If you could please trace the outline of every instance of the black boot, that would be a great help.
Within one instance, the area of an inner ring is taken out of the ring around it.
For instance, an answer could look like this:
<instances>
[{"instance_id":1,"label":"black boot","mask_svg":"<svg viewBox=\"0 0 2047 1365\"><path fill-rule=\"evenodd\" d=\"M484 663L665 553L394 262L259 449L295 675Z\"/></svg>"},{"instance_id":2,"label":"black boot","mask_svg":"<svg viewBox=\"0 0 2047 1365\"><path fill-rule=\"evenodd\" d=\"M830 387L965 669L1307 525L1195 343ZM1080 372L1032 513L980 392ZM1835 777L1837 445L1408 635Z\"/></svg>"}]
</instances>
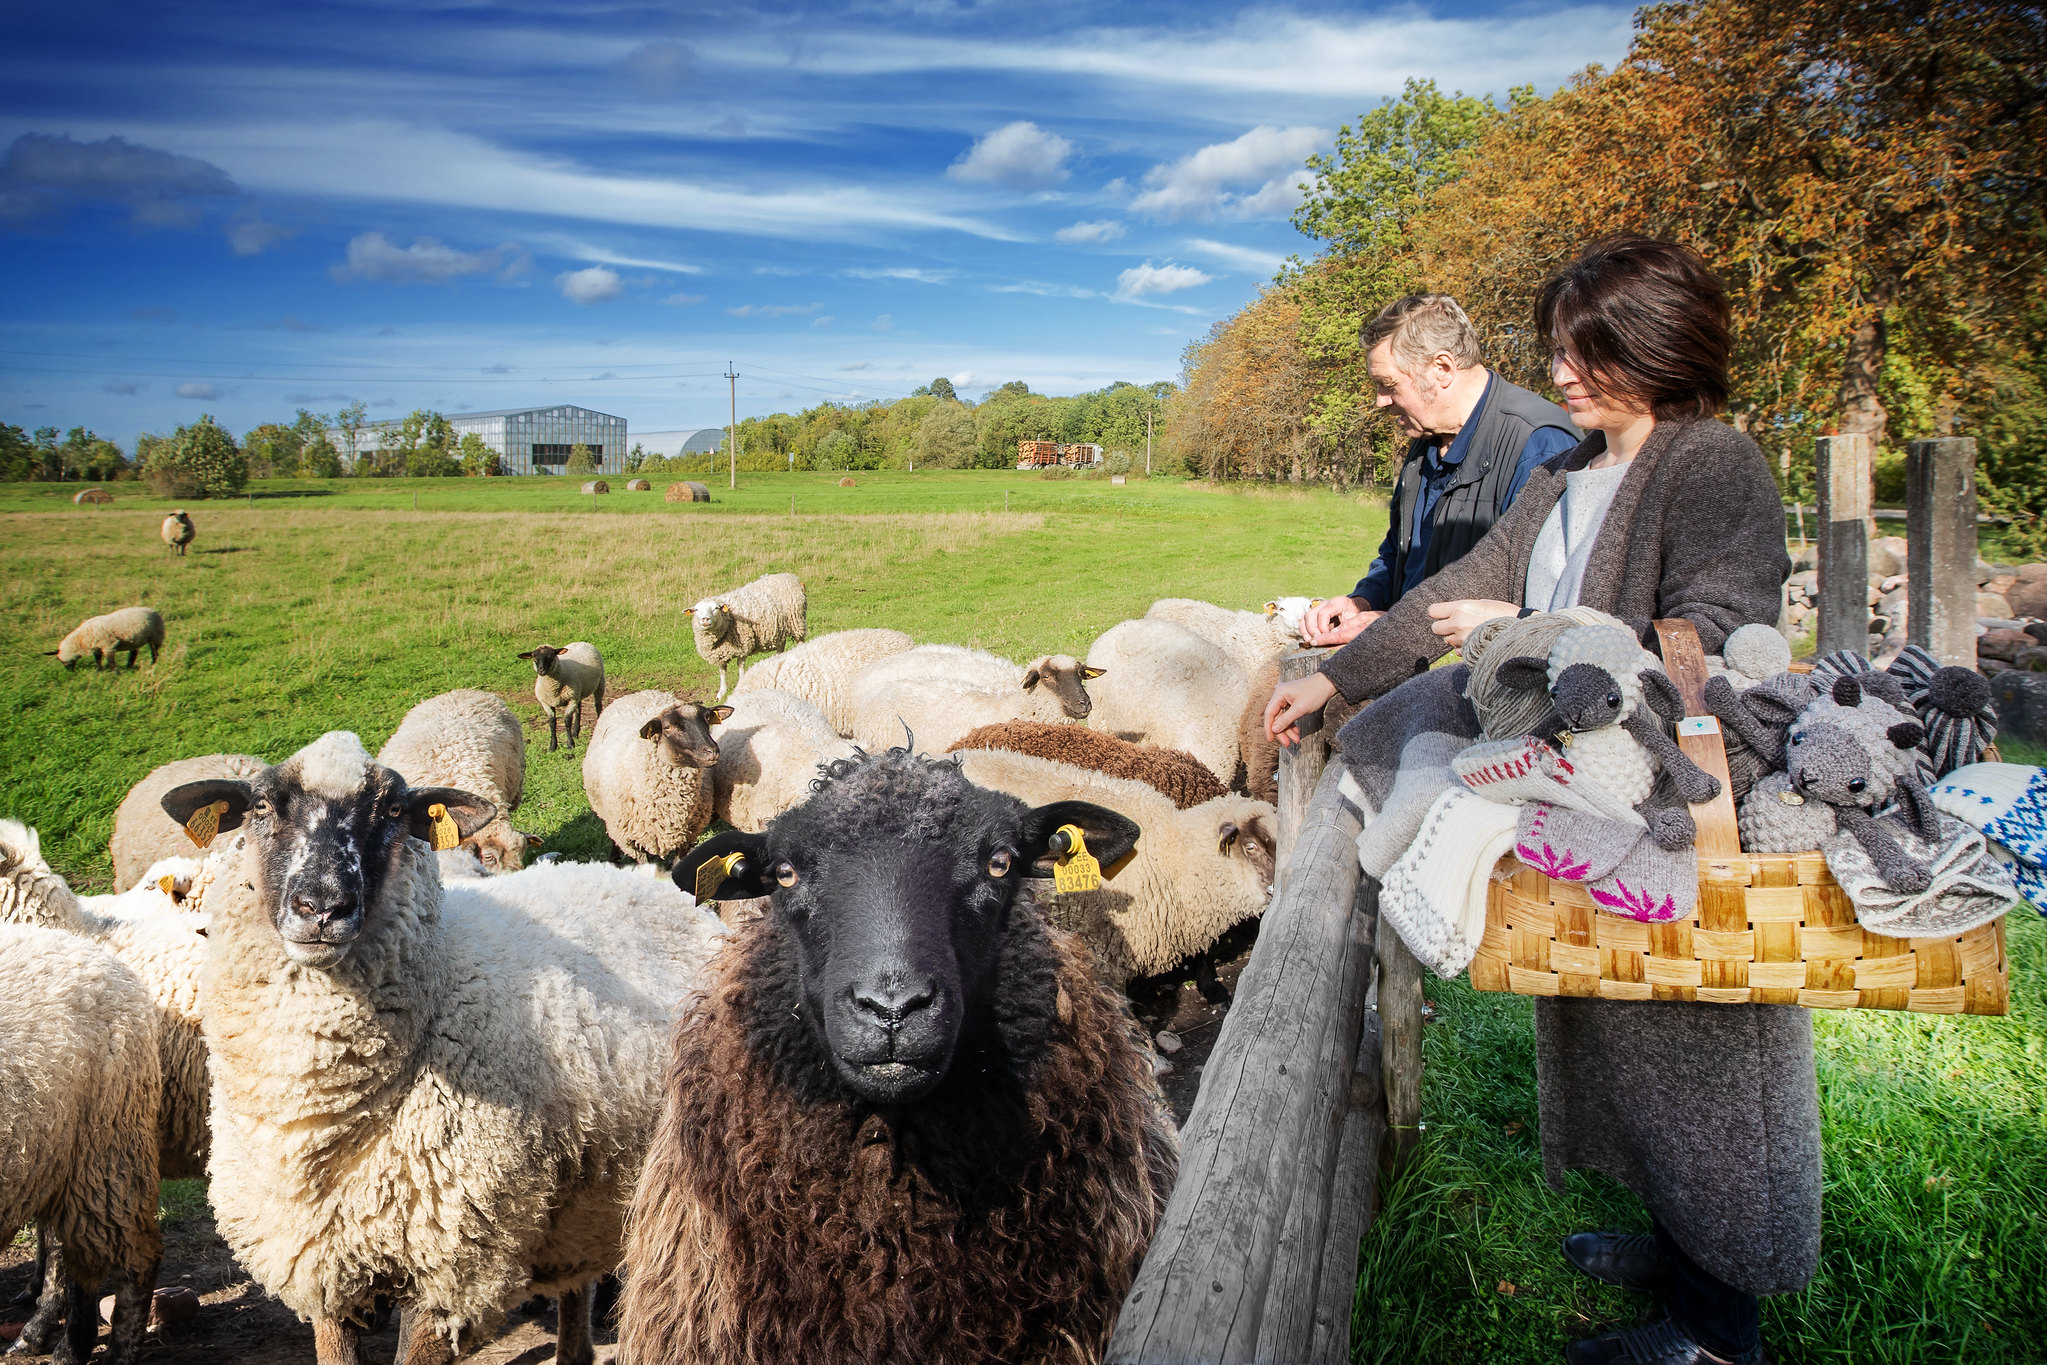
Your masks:
<instances>
[{"instance_id":1,"label":"black boot","mask_svg":"<svg viewBox=\"0 0 2047 1365\"><path fill-rule=\"evenodd\" d=\"M1733 1357L1719 1357L1708 1353L1704 1347L1671 1319L1665 1319L1592 1339L1568 1343L1564 1355L1569 1365L1717 1365L1767 1365L1768 1357L1760 1346Z\"/></svg>"},{"instance_id":2,"label":"black boot","mask_svg":"<svg viewBox=\"0 0 2047 1365\"><path fill-rule=\"evenodd\" d=\"M1563 1256L1578 1270L1597 1280L1634 1292L1657 1293L1665 1288L1669 1279L1669 1266L1653 1235L1581 1232L1567 1237L1563 1243Z\"/></svg>"}]
</instances>

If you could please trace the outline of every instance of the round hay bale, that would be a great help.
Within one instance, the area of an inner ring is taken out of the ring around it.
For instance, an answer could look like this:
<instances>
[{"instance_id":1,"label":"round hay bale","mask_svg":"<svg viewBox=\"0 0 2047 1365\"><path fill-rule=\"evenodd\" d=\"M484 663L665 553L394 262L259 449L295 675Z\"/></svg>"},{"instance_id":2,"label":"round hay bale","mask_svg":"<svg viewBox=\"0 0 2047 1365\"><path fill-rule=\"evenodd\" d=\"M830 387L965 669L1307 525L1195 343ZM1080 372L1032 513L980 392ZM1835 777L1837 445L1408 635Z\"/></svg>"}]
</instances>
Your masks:
<instances>
[{"instance_id":1,"label":"round hay bale","mask_svg":"<svg viewBox=\"0 0 2047 1365\"><path fill-rule=\"evenodd\" d=\"M643 492L651 490L651 484L646 478L634 478L627 481L626 491Z\"/></svg>"},{"instance_id":2,"label":"round hay bale","mask_svg":"<svg viewBox=\"0 0 2047 1365\"><path fill-rule=\"evenodd\" d=\"M114 494L104 489L95 487L84 489L74 495L73 502L77 505L100 504L111 504L114 500Z\"/></svg>"},{"instance_id":3,"label":"round hay bale","mask_svg":"<svg viewBox=\"0 0 2047 1365\"><path fill-rule=\"evenodd\" d=\"M855 480L849 476L844 476L838 482L838 486L850 488L855 486Z\"/></svg>"},{"instance_id":4,"label":"round hay bale","mask_svg":"<svg viewBox=\"0 0 2047 1365\"><path fill-rule=\"evenodd\" d=\"M670 485L665 494L665 500L669 502L707 502L711 500L708 488L705 484L695 481L682 481Z\"/></svg>"},{"instance_id":5,"label":"round hay bale","mask_svg":"<svg viewBox=\"0 0 2047 1365\"><path fill-rule=\"evenodd\" d=\"M689 481L688 486L692 493L694 501L698 502L709 503L712 499L710 490L706 484L698 481Z\"/></svg>"},{"instance_id":6,"label":"round hay bale","mask_svg":"<svg viewBox=\"0 0 2047 1365\"><path fill-rule=\"evenodd\" d=\"M583 483L581 490L583 494L589 495L600 494L607 494L611 491L608 482L600 479L587 481Z\"/></svg>"}]
</instances>

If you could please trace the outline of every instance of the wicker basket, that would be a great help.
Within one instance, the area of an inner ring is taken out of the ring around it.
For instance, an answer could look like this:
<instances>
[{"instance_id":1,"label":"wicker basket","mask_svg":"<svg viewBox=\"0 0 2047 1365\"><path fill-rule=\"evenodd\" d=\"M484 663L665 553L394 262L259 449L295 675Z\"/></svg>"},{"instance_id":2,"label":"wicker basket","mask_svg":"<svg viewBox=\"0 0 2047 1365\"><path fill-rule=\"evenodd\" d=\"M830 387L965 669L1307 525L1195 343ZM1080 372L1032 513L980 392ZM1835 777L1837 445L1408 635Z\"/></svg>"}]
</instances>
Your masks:
<instances>
[{"instance_id":1,"label":"wicker basket","mask_svg":"<svg viewBox=\"0 0 2047 1365\"><path fill-rule=\"evenodd\" d=\"M1655 925L1604 913L1580 884L1552 880L1509 856L1488 892L1486 931L1468 973L1476 990L1628 1000L1687 1000L2002 1015L2008 1010L2009 971L2003 918L1956 937L1899 939L1865 932L1819 852L1767 856L1740 852L1718 731L1681 738L1688 754L1722 779L1721 797L1695 809L1700 831L1698 911L1690 918ZM1666 668L1686 698L1688 714L1703 714L1703 655L1689 622L1659 622Z\"/></svg>"}]
</instances>

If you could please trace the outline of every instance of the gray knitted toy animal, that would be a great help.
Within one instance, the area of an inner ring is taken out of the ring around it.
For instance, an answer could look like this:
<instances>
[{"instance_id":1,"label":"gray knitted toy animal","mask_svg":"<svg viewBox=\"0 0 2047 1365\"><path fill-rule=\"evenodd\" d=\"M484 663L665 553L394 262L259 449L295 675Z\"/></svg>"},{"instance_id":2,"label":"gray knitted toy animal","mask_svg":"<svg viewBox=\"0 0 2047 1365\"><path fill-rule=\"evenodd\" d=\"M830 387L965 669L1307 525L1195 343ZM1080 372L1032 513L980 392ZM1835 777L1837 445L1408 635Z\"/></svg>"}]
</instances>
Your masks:
<instances>
[{"instance_id":1,"label":"gray knitted toy animal","mask_svg":"<svg viewBox=\"0 0 2047 1365\"><path fill-rule=\"evenodd\" d=\"M1895 802L1899 810L1883 819L1897 819L1929 841L1939 837L1938 817L1924 782L1918 747L1925 735L1922 725L1894 706L1866 692L1855 676L1836 675L1830 693L1811 703L1791 730L1787 747L1787 770L1792 791L1809 801L1818 800L1833 806L1840 830L1856 839L1884 881L1896 891L1922 891L1930 884L1931 868L1908 854L1875 813Z\"/></svg>"},{"instance_id":2,"label":"gray knitted toy animal","mask_svg":"<svg viewBox=\"0 0 2047 1365\"><path fill-rule=\"evenodd\" d=\"M1782 771L1763 774L1739 807L1738 822L1742 848L1747 852L1777 854L1808 853L1821 848L1823 841L1837 834L1838 824L1835 808L1820 799L1809 800L1792 788L1790 776Z\"/></svg>"},{"instance_id":3,"label":"gray knitted toy animal","mask_svg":"<svg viewBox=\"0 0 2047 1365\"><path fill-rule=\"evenodd\" d=\"M1820 694L1809 675L1785 672L1774 675L1745 690L1738 690L1726 675L1710 678L1704 688L1705 708L1721 722L1733 798L1740 804L1765 774L1783 769L1786 737L1803 710Z\"/></svg>"},{"instance_id":4,"label":"gray knitted toy animal","mask_svg":"<svg viewBox=\"0 0 2047 1365\"><path fill-rule=\"evenodd\" d=\"M1548 688L1552 712L1533 733L1554 746L1566 746L1571 763L1635 807L1660 847L1673 851L1693 844L1697 830L1687 804L1712 800L1719 793L1719 781L1683 754L1670 731L1685 709L1676 688L1624 627L1590 625L1573 628L1560 637L1547 660L1520 655L1501 664L1497 677L1504 685L1531 691Z\"/></svg>"}]
</instances>

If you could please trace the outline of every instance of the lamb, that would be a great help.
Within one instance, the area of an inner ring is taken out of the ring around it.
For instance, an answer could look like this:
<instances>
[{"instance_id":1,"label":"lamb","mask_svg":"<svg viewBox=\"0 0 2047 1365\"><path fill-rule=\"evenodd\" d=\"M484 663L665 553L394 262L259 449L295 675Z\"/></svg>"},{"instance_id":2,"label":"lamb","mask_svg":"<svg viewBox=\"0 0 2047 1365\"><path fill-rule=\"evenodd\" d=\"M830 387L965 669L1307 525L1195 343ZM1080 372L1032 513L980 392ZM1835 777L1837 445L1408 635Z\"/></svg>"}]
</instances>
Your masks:
<instances>
[{"instance_id":1,"label":"lamb","mask_svg":"<svg viewBox=\"0 0 2047 1365\"><path fill-rule=\"evenodd\" d=\"M0 1232L9 1235L32 1219L50 1246L48 1297L58 1311L40 1312L24 1327L16 1350L42 1355L60 1312L66 1329L55 1359L80 1365L93 1353L98 1333L97 1286L109 1274L116 1280L108 1363L123 1365L135 1356L146 1328L163 1245L157 1219L159 1106L162 1092L156 1015L143 982L111 953L59 929L0 923L0 1105Z\"/></svg>"},{"instance_id":2,"label":"lamb","mask_svg":"<svg viewBox=\"0 0 2047 1365\"><path fill-rule=\"evenodd\" d=\"M1266 601L1263 605L1263 614L1288 635L1298 642L1302 624L1308 612L1326 599L1295 596L1289 596Z\"/></svg>"},{"instance_id":3,"label":"lamb","mask_svg":"<svg viewBox=\"0 0 2047 1365\"><path fill-rule=\"evenodd\" d=\"M1072 827L1107 866L1126 853L1139 831L1115 813L1077 801L1037 807L968 784L953 763L894 751L838 761L816 795L760 833L721 834L693 851L674 871L679 885L709 874L720 898L770 896L774 909L738 930L703 1006L676 1027L663 1116L632 1209L618 1359L625 1365L841 1365L917 1361L1078 1365L1098 1358L1162 1212L1177 1170L1177 1140L1144 1043L1123 1004L1090 973L1081 945L1049 924L1030 871Z\"/></svg>"},{"instance_id":4,"label":"lamb","mask_svg":"<svg viewBox=\"0 0 2047 1365\"><path fill-rule=\"evenodd\" d=\"M165 638L164 618L152 607L131 606L87 619L65 636L56 649L44 653L58 658L68 670L74 669L78 660L88 654L93 657L96 670L115 667L114 654L126 650L130 669L136 667L139 650L147 647L154 666Z\"/></svg>"},{"instance_id":5,"label":"lamb","mask_svg":"<svg viewBox=\"0 0 2047 1365\"><path fill-rule=\"evenodd\" d=\"M616 701L596 725L583 759L582 774L587 798L619 851L639 862L672 857L693 845L711 820L714 790L709 770L720 762L720 751L709 729L731 715L730 707L706 708L668 692L648 689Z\"/></svg>"},{"instance_id":6,"label":"lamb","mask_svg":"<svg viewBox=\"0 0 2047 1365\"><path fill-rule=\"evenodd\" d=\"M1096 705L1088 727L1122 738L1191 752L1224 784L1234 784L1240 759L1239 729L1248 705L1254 700L1252 680L1227 652L1177 622L1147 619L1121 622L1100 636L1088 650L1087 665L1108 671L1108 680L1096 689Z\"/></svg>"},{"instance_id":7,"label":"lamb","mask_svg":"<svg viewBox=\"0 0 2047 1365\"><path fill-rule=\"evenodd\" d=\"M782 812L806 801L821 764L854 755L855 747L836 732L819 709L807 701L779 689L762 688L737 692L715 736L720 760L710 773L714 781L713 814L738 829L758 832Z\"/></svg>"},{"instance_id":8,"label":"lamb","mask_svg":"<svg viewBox=\"0 0 2047 1365\"><path fill-rule=\"evenodd\" d=\"M1274 871L1276 813L1270 804L1228 794L1183 811L1145 784L1023 754L976 749L956 754L969 781L1031 802L1086 801L1101 805L1137 823L1145 831L1130 867L1099 890L1058 895L1047 908L1057 924L1075 931L1090 947L1105 978L1119 986L1132 977L1160 974L1205 951L1232 926L1263 913Z\"/></svg>"},{"instance_id":9,"label":"lamb","mask_svg":"<svg viewBox=\"0 0 2047 1365\"><path fill-rule=\"evenodd\" d=\"M1025 667L984 651L948 645L925 645L894 655L864 669L853 681L853 725L848 735L872 753L905 743L906 727L919 751L941 754L972 729L1013 719L1055 723L1088 718L1094 704L1085 683L1101 676L1102 669L1084 665L1069 655L1041 656Z\"/></svg>"},{"instance_id":10,"label":"lamb","mask_svg":"<svg viewBox=\"0 0 2047 1365\"><path fill-rule=\"evenodd\" d=\"M532 662L536 673L535 696L549 716L551 753L558 748L557 723L565 719L569 749L573 752L582 728L581 702L586 696L594 699L594 717L601 719L604 708L605 679L603 659L594 646L579 640L561 648L541 645L516 657Z\"/></svg>"},{"instance_id":11,"label":"lamb","mask_svg":"<svg viewBox=\"0 0 2047 1365\"><path fill-rule=\"evenodd\" d=\"M173 761L154 768L128 792L117 809L109 848L117 893L138 885L147 869L163 859L194 853L194 846L184 830L165 816L159 803L163 793L186 782L208 777L241 778L251 776L268 765L261 758L245 754L214 754Z\"/></svg>"},{"instance_id":12,"label":"lamb","mask_svg":"<svg viewBox=\"0 0 2047 1365\"><path fill-rule=\"evenodd\" d=\"M1079 726L1016 721L979 727L951 746L951 752L974 749L991 749L1022 753L1144 783L1166 796L1182 811L1226 794L1228 789L1200 762L1185 752L1137 744Z\"/></svg>"},{"instance_id":13,"label":"lamb","mask_svg":"<svg viewBox=\"0 0 2047 1365\"><path fill-rule=\"evenodd\" d=\"M555 864L443 886L430 843L452 844L484 827L496 813L487 801L449 788L415 788L372 760L355 735L334 732L251 780L201 780L165 794L172 819L215 809L235 870L214 892L202 1012L213 1065L212 1199L218 1227L238 1260L263 1287L313 1324L319 1365L354 1365L360 1328L380 1293L399 1299L403 1365L437 1365L495 1329L510 1305L535 1292L560 1296L559 1362L591 1365L589 1287L618 1263L624 1209L659 1112L666 1032L697 992L724 930L663 881L600 865Z\"/></svg>"},{"instance_id":14,"label":"lamb","mask_svg":"<svg viewBox=\"0 0 2047 1365\"><path fill-rule=\"evenodd\" d=\"M844 736L853 729L853 682L858 673L871 664L914 648L915 640L904 632L886 629L857 629L828 633L743 669L733 687L734 696L756 689L776 688L814 704L824 715L834 731Z\"/></svg>"},{"instance_id":15,"label":"lamb","mask_svg":"<svg viewBox=\"0 0 2047 1365\"><path fill-rule=\"evenodd\" d=\"M781 573L764 576L725 593L699 600L692 609L692 626L698 655L719 669L718 701L726 695L726 665L758 653L783 650L789 643L805 641L807 630L807 602L802 582L795 574Z\"/></svg>"},{"instance_id":16,"label":"lamb","mask_svg":"<svg viewBox=\"0 0 2047 1365\"><path fill-rule=\"evenodd\" d=\"M196 529L189 515L182 509L176 509L164 517L160 527L160 537L165 545L177 555L183 557L188 546L196 538Z\"/></svg>"},{"instance_id":17,"label":"lamb","mask_svg":"<svg viewBox=\"0 0 2047 1365\"><path fill-rule=\"evenodd\" d=\"M521 801L525 772L525 742L521 725L507 704L492 693L462 688L430 698L412 708L376 756L378 762L397 771L412 786L451 786L483 797L496 807L497 817L464 844L475 851L487 874L520 869L526 851L545 841L512 828L508 817Z\"/></svg>"},{"instance_id":18,"label":"lamb","mask_svg":"<svg viewBox=\"0 0 2047 1365\"><path fill-rule=\"evenodd\" d=\"M1175 621L1223 650L1246 673L1248 696L1238 719L1237 741L1245 779L1244 790L1259 799L1277 802L1278 745L1265 730L1263 711L1266 701L1279 683L1280 663L1285 654L1297 648L1300 613L1294 613L1289 626L1280 602L1267 602L1263 613L1236 611L1193 599L1159 599L1147 610L1145 619ZM1306 604L1310 599L1284 599Z\"/></svg>"}]
</instances>

